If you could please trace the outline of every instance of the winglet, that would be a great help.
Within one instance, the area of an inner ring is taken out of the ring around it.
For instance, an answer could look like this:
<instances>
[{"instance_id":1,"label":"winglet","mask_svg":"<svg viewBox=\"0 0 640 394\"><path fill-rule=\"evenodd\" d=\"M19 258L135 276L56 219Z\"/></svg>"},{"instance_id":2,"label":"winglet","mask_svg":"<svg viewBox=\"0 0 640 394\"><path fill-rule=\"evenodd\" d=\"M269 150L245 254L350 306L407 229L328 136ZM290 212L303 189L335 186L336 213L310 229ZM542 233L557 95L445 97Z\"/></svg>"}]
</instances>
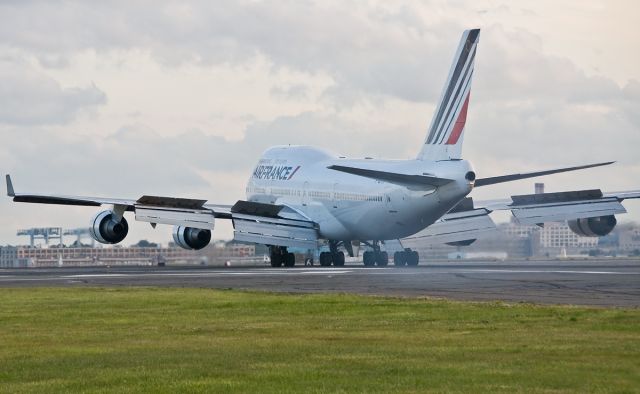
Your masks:
<instances>
[{"instance_id":1,"label":"winglet","mask_svg":"<svg viewBox=\"0 0 640 394\"><path fill-rule=\"evenodd\" d=\"M15 197L15 194L13 186L10 175L8 174L6 175L6 179L7 195L10 197Z\"/></svg>"}]
</instances>

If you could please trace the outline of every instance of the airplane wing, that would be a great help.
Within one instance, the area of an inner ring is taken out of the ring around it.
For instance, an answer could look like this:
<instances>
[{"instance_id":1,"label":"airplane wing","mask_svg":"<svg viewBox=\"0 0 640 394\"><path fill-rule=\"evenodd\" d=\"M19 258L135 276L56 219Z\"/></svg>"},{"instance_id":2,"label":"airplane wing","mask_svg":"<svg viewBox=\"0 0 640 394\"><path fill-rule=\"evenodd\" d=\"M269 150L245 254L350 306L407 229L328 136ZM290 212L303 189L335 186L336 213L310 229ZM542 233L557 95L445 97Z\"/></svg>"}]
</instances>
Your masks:
<instances>
[{"instance_id":1,"label":"airplane wing","mask_svg":"<svg viewBox=\"0 0 640 394\"><path fill-rule=\"evenodd\" d=\"M605 193L598 189L575 191L521 195L513 196L509 199L478 202L477 206L491 211L502 210L510 210L517 221L521 224L538 224L546 222L551 222L599 217L627 213L621 202L626 199L640 198L640 191L633 191Z\"/></svg>"},{"instance_id":2,"label":"airplane wing","mask_svg":"<svg viewBox=\"0 0 640 394\"><path fill-rule=\"evenodd\" d=\"M525 225L541 224L547 222L556 222L603 217L627 213L621 202L626 199L640 198L640 191L628 191L603 193L600 189L553 193L548 193L512 196L508 199L475 202L469 197L465 199L435 223L423 230L411 236L403 239L410 240L419 239L422 243L431 244L439 244L446 243L453 244L477 239L497 229L495 224L489 215L492 211L510 210L518 223ZM587 234L591 231L586 229Z\"/></svg>"},{"instance_id":3,"label":"airplane wing","mask_svg":"<svg viewBox=\"0 0 640 394\"><path fill-rule=\"evenodd\" d=\"M150 223L154 226L158 224L164 224L212 230L216 219L231 219L234 226L234 239L239 241L256 242L269 245L308 248L316 248L318 239L317 224L287 205L264 204L239 200L233 205L207 204L207 200L153 196L146 195L136 199L127 199L26 193L16 193L9 175L6 176L7 194L16 202L84 206L113 205L114 211L118 210L122 213L126 211L134 212L136 220Z\"/></svg>"}]
</instances>

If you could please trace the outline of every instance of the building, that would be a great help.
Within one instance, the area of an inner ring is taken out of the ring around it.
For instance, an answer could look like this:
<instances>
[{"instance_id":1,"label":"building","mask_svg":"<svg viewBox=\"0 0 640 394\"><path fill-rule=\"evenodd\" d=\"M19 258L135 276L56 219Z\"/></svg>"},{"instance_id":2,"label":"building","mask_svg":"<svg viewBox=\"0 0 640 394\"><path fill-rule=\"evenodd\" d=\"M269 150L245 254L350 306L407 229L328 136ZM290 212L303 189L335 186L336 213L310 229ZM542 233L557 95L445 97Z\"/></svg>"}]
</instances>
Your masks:
<instances>
[{"instance_id":1,"label":"building","mask_svg":"<svg viewBox=\"0 0 640 394\"><path fill-rule=\"evenodd\" d=\"M0 249L0 267L9 268L19 266L15 264L17 264L18 248L14 246L2 246Z\"/></svg>"},{"instance_id":2,"label":"building","mask_svg":"<svg viewBox=\"0 0 640 394\"><path fill-rule=\"evenodd\" d=\"M152 265L161 263L178 264L221 264L229 260L250 259L255 256L255 246L251 244L212 244L202 250L196 251L186 250L175 246L163 247L146 247L132 246L128 247L116 246L94 248L90 247L66 247L52 246L48 248L25 246L9 246L0 248L0 267L49 267L63 265Z\"/></svg>"},{"instance_id":3,"label":"building","mask_svg":"<svg viewBox=\"0 0 640 394\"><path fill-rule=\"evenodd\" d=\"M539 246L544 249L565 248L569 249L588 248L594 248L598 246L598 237L587 237L581 236L573 232L566 223L553 223L545 223L543 228L539 231Z\"/></svg>"},{"instance_id":4,"label":"building","mask_svg":"<svg viewBox=\"0 0 640 394\"><path fill-rule=\"evenodd\" d=\"M633 252L640 251L640 227L630 226L621 226L618 233L618 246L619 250L627 252Z\"/></svg>"}]
</instances>

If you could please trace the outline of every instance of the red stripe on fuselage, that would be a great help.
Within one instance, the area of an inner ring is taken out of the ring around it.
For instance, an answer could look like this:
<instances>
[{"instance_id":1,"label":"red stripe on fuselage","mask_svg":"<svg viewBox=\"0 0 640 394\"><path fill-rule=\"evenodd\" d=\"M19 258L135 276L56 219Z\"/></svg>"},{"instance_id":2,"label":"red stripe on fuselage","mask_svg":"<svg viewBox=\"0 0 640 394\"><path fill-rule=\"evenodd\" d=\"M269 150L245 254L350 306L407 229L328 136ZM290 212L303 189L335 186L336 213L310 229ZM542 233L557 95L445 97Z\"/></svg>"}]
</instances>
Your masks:
<instances>
[{"instance_id":1,"label":"red stripe on fuselage","mask_svg":"<svg viewBox=\"0 0 640 394\"><path fill-rule=\"evenodd\" d=\"M468 93L462 108L456 121L452 132L449 139L444 143L450 145L455 145L461 135L464 128L466 122L467 110L469 101L470 93Z\"/></svg>"}]
</instances>

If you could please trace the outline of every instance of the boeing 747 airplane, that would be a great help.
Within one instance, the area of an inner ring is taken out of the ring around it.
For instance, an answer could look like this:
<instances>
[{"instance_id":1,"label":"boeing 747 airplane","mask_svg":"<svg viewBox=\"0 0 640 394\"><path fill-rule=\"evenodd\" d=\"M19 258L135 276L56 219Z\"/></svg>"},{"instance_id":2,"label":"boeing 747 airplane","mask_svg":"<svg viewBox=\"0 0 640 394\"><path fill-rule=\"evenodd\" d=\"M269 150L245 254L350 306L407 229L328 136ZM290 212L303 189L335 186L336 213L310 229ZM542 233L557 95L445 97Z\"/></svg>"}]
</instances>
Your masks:
<instances>
[{"instance_id":1,"label":"boeing 747 airplane","mask_svg":"<svg viewBox=\"0 0 640 394\"><path fill-rule=\"evenodd\" d=\"M574 232L584 236L604 236L616 226L615 215L626 212L621 203L626 198L640 198L640 191L604 193L598 189L514 196L505 200L482 204L475 203L469 196L473 189L505 182L606 165L610 162L519 174L479 177L470 162L462 158L462 147L480 29L464 31L425 141L414 160L350 159L311 146L277 146L269 149L262 155L248 181L245 199L230 205L211 204L204 200L150 196L133 199L100 198L15 192L9 174L6 178L8 195L16 202L89 206L110 205L109 209L97 213L91 220L91 236L100 243L113 244L123 241L128 232L127 212L133 212L137 221L173 225L173 238L176 244L186 249L202 249L209 243L216 219L232 220L235 240L269 245L272 266L293 266L296 260L288 248L316 249L326 241L330 250L320 254L320 265L344 266L346 252L353 256L352 241L359 241L370 247L363 255L364 266L387 266L389 259L388 251L394 251L393 260L396 265L418 265L419 259L417 252L402 247L400 240L407 237L454 244L467 244L496 227L489 215L494 210L510 210L517 221L523 224L535 224L553 221L567 221Z\"/></svg>"}]
</instances>

